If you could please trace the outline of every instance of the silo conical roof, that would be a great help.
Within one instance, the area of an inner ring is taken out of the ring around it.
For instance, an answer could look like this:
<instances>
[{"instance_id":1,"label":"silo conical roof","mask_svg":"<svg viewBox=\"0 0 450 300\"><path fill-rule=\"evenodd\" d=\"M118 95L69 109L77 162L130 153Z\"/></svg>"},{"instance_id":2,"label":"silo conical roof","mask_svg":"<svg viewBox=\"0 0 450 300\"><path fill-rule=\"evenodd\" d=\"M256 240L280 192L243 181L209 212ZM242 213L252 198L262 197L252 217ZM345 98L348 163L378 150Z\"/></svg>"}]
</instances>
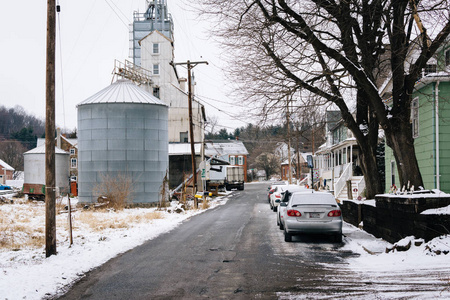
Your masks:
<instances>
[{"instance_id":1,"label":"silo conical roof","mask_svg":"<svg viewBox=\"0 0 450 300\"><path fill-rule=\"evenodd\" d=\"M46 147L44 143L43 145L39 146L28 151L23 154L45 154L46 152ZM55 147L55 154L69 154L69 153L57 147Z\"/></svg>"},{"instance_id":2,"label":"silo conical roof","mask_svg":"<svg viewBox=\"0 0 450 300\"><path fill-rule=\"evenodd\" d=\"M152 95L152 94L137 86L131 81L122 79L115 82L109 86L105 88L78 104L78 106L87 104L102 103L131 103L152 104L168 106L164 102Z\"/></svg>"}]
</instances>

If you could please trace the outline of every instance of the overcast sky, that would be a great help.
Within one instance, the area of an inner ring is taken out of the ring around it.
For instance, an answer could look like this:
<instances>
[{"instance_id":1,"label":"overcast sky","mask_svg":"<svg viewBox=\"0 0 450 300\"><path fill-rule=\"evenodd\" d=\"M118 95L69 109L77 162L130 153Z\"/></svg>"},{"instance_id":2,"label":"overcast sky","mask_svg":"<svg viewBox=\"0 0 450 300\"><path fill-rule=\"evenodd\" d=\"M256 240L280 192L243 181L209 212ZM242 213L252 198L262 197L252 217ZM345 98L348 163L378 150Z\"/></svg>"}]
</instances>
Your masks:
<instances>
[{"instance_id":1,"label":"overcast sky","mask_svg":"<svg viewBox=\"0 0 450 300\"><path fill-rule=\"evenodd\" d=\"M76 105L85 99L111 84L115 58L122 61L129 58L129 25L132 21L133 11L145 12L146 0L79 0L75 1L59 0L61 8L57 25L61 30L57 29L57 75L56 118L57 126L71 130L77 126L77 118ZM41 118L45 118L45 70L46 24L46 1L25 0L21 1L0 1L0 57L2 61L0 76L0 104L9 108L18 105L24 107L27 112ZM195 14L187 10L181 0L167 0L169 9L174 19L175 55L175 62L202 60L207 60L210 65L198 65L194 70L197 82L196 91L201 98L208 101L205 105L207 116L218 116L220 126L225 126L229 132L233 128L245 126L245 123L232 118L228 114L236 114L241 108L226 103L234 103L226 96L227 90L220 68L225 67L220 58L220 48L207 38L206 30L210 24L198 22ZM219 112L215 107L227 113ZM185 70L179 69L182 74Z\"/></svg>"}]
</instances>

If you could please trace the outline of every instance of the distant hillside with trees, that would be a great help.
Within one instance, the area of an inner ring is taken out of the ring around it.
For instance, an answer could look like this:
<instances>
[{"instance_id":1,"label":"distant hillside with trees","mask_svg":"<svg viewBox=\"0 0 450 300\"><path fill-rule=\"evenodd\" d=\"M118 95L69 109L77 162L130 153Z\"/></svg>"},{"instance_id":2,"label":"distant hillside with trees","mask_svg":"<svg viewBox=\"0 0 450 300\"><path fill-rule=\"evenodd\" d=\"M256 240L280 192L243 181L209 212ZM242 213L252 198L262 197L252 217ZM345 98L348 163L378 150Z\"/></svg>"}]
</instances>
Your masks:
<instances>
[{"instance_id":1,"label":"distant hillside with trees","mask_svg":"<svg viewBox=\"0 0 450 300\"><path fill-rule=\"evenodd\" d=\"M45 132L45 121L27 113L24 108L20 106L16 106L13 108L7 108L4 106L0 106L0 158L17 170L23 170L23 153L35 147L37 142L37 137L43 137Z\"/></svg>"}]
</instances>

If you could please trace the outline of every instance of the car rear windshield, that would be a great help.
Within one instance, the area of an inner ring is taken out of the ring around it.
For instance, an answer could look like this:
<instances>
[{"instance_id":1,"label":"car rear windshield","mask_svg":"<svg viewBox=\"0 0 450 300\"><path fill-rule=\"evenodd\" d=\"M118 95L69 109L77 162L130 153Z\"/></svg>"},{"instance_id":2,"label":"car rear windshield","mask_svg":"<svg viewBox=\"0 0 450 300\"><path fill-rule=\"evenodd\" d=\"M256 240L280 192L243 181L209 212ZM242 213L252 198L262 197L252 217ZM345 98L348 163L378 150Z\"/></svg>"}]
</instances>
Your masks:
<instances>
[{"instance_id":1,"label":"car rear windshield","mask_svg":"<svg viewBox=\"0 0 450 300\"><path fill-rule=\"evenodd\" d=\"M292 205L305 204L331 204L336 205L336 202L334 196L330 194L326 193L299 193L297 194L293 194L292 197L292 202L291 200Z\"/></svg>"}]
</instances>

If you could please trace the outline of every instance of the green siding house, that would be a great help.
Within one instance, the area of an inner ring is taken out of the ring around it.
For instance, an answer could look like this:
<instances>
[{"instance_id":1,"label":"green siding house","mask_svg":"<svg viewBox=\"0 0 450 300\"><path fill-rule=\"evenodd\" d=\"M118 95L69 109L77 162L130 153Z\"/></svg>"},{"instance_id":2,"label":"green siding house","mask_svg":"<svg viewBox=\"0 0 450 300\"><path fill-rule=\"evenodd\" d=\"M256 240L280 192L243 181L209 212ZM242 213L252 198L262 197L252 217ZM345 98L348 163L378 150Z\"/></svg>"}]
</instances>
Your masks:
<instances>
[{"instance_id":1,"label":"green siding house","mask_svg":"<svg viewBox=\"0 0 450 300\"><path fill-rule=\"evenodd\" d=\"M448 46L437 53L436 59L430 60L422 76L416 84L415 90L412 96L411 111L411 123L414 139L415 137L415 150L422 176L424 185L423 189L439 189L444 192L450 193L450 71L450 47ZM399 180L394 157L391 149L386 147L385 157L386 175L386 190L389 190L391 186L395 184L399 189L403 187L398 187Z\"/></svg>"}]
</instances>

